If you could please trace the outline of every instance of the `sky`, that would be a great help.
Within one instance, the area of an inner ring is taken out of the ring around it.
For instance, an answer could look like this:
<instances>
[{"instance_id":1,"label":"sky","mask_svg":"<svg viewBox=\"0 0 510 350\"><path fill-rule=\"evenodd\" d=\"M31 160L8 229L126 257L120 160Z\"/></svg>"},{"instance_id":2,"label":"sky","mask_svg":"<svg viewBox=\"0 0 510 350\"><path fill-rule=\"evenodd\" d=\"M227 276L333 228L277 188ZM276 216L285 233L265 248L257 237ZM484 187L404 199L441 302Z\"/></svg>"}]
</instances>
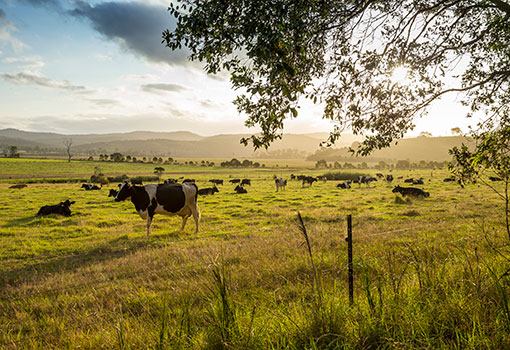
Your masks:
<instances>
[{"instance_id":1,"label":"sky","mask_svg":"<svg viewBox=\"0 0 510 350\"><path fill-rule=\"evenodd\" d=\"M232 103L237 92L232 90L226 74L207 75L200 64L187 60L187 51L172 51L161 44L161 32L174 28L175 22L167 10L169 0L110 1L90 0L0 0L0 128L16 128L21 130L70 134L125 132L138 130L157 131L191 131L204 136L233 133L256 133L258 129L244 127L245 116L239 114ZM437 136L451 135L451 128L459 127L465 132L470 121L465 118L467 111L453 94L432 105L427 116L415 121L416 127L406 136L416 136L425 131ZM334 127L331 122L322 120L320 107L304 101L298 118L285 123L284 133L328 132Z\"/></svg>"}]
</instances>

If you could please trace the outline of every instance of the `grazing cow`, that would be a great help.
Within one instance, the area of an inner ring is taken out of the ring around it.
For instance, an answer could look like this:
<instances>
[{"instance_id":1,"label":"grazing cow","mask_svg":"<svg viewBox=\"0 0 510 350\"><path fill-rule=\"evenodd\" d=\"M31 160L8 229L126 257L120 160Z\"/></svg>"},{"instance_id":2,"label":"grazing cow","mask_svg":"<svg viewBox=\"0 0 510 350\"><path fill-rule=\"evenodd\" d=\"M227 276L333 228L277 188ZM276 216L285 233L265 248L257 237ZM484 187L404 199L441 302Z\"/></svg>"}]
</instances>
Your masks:
<instances>
[{"instance_id":1,"label":"grazing cow","mask_svg":"<svg viewBox=\"0 0 510 350\"><path fill-rule=\"evenodd\" d=\"M291 181L292 180L296 179L296 175L292 174L290 176Z\"/></svg>"},{"instance_id":2,"label":"grazing cow","mask_svg":"<svg viewBox=\"0 0 510 350\"><path fill-rule=\"evenodd\" d=\"M169 179L165 179L163 183L166 184L174 184L178 182L178 179L170 178Z\"/></svg>"},{"instance_id":3,"label":"grazing cow","mask_svg":"<svg viewBox=\"0 0 510 350\"><path fill-rule=\"evenodd\" d=\"M183 230L188 219L192 214L196 224L195 234L199 229L200 214L197 202L198 187L193 183L171 184L148 184L144 186L134 186L126 182L119 187L119 192L115 198L116 202L130 199L141 218L147 220L147 235L150 235L150 228L154 214L177 215L182 217L182 225L181 230Z\"/></svg>"},{"instance_id":4,"label":"grazing cow","mask_svg":"<svg viewBox=\"0 0 510 350\"><path fill-rule=\"evenodd\" d=\"M242 186L246 185L250 185L251 187L251 180L249 179L242 179L241 183L239 184Z\"/></svg>"},{"instance_id":5,"label":"grazing cow","mask_svg":"<svg viewBox=\"0 0 510 350\"><path fill-rule=\"evenodd\" d=\"M195 179L185 179L181 182L184 183L195 183Z\"/></svg>"},{"instance_id":6,"label":"grazing cow","mask_svg":"<svg viewBox=\"0 0 510 350\"><path fill-rule=\"evenodd\" d=\"M403 187L397 186L391 191L394 193L401 193L402 197L409 196L414 196L419 197L417 196L429 197L429 192L426 192L421 189L412 187Z\"/></svg>"},{"instance_id":7,"label":"grazing cow","mask_svg":"<svg viewBox=\"0 0 510 350\"><path fill-rule=\"evenodd\" d=\"M285 189L287 182L287 180L280 177L281 178L275 178L276 191L277 193L280 188L283 190Z\"/></svg>"},{"instance_id":8,"label":"grazing cow","mask_svg":"<svg viewBox=\"0 0 510 350\"><path fill-rule=\"evenodd\" d=\"M241 179L233 179L228 181L233 184L240 183L241 181Z\"/></svg>"},{"instance_id":9,"label":"grazing cow","mask_svg":"<svg viewBox=\"0 0 510 350\"><path fill-rule=\"evenodd\" d=\"M38 216L54 214L57 214L65 216L71 216L71 213L70 206L76 202L74 201L67 200L64 202L60 202L59 204L53 205L48 205L41 207L37 214Z\"/></svg>"},{"instance_id":10,"label":"grazing cow","mask_svg":"<svg viewBox=\"0 0 510 350\"><path fill-rule=\"evenodd\" d=\"M27 185L25 184L15 184L17 185L13 185L8 188L12 189L21 189L27 187Z\"/></svg>"},{"instance_id":11,"label":"grazing cow","mask_svg":"<svg viewBox=\"0 0 510 350\"><path fill-rule=\"evenodd\" d=\"M350 183L349 183L345 181L336 185L337 188L347 189L351 188Z\"/></svg>"},{"instance_id":12,"label":"grazing cow","mask_svg":"<svg viewBox=\"0 0 510 350\"><path fill-rule=\"evenodd\" d=\"M393 180L394 180L393 175L389 174L387 174L385 179L387 183L391 184Z\"/></svg>"},{"instance_id":13,"label":"grazing cow","mask_svg":"<svg viewBox=\"0 0 510 350\"><path fill-rule=\"evenodd\" d=\"M129 180L131 181L131 184L136 185L143 185L143 182L141 178L137 178Z\"/></svg>"},{"instance_id":14,"label":"grazing cow","mask_svg":"<svg viewBox=\"0 0 510 350\"><path fill-rule=\"evenodd\" d=\"M412 178L407 178L409 179L405 179L404 182L405 183L413 183L414 179Z\"/></svg>"},{"instance_id":15,"label":"grazing cow","mask_svg":"<svg viewBox=\"0 0 510 350\"><path fill-rule=\"evenodd\" d=\"M116 196L118 193L118 191L114 189L110 189L109 192L108 198L109 197L116 197Z\"/></svg>"},{"instance_id":16,"label":"grazing cow","mask_svg":"<svg viewBox=\"0 0 510 350\"><path fill-rule=\"evenodd\" d=\"M502 181L504 180L498 177L491 176L488 178L492 181Z\"/></svg>"},{"instance_id":17,"label":"grazing cow","mask_svg":"<svg viewBox=\"0 0 510 350\"><path fill-rule=\"evenodd\" d=\"M424 178L422 178L415 180L413 178L413 184L424 184L423 179Z\"/></svg>"},{"instance_id":18,"label":"grazing cow","mask_svg":"<svg viewBox=\"0 0 510 350\"><path fill-rule=\"evenodd\" d=\"M237 194L242 194L247 193L247 190L242 187L243 186L237 185L234 190Z\"/></svg>"},{"instance_id":19,"label":"grazing cow","mask_svg":"<svg viewBox=\"0 0 510 350\"><path fill-rule=\"evenodd\" d=\"M219 191L215 185L214 187L210 188L199 189L198 191L198 195L214 195L215 192L219 192Z\"/></svg>"},{"instance_id":20,"label":"grazing cow","mask_svg":"<svg viewBox=\"0 0 510 350\"><path fill-rule=\"evenodd\" d=\"M453 182L457 180L453 177L447 177L449 178L445 178L444 177L443 182Z\"/></svg>"},{"instance_id":21,"label":"grazing cow","mask_svg":"<svg viewBox=\"0 0 510 350\"><path fill-rule=\"evenodd\" d=\"M379 181L374 177L370 176L361 176L361 174L358 178L357 183L358 183L360 187L362 183L367 184L365 185L369 186L371 182L375 181Z\"/></svg>"},{"instance_id":22,"label":"grazing cow","mask_svg":"<svg viewBox=\"0 0 510 350\"><path fill-rule=\"evenodd\" d=\"M305 176L302 180L302 186L303 188L305 184L308 183L310 187L312 186L313 182L318 181L318 179L314 177L309 176Z\"/></svg>"},{"instance_id":23,"label":"grazing cow","mask_svg":"<svg viewBox=\"0 0 510 350\"><path fill-rule=\"evenodd\" d=\"M208 181L216 185L223 185L224 181L223 183L223 180L217 179L212 179Z\"/></svg>"},{"instance_id":24,"label":"grazing cow","mask_svg":"<svg viewBox=\"0 0 510 350\"><path fill-rule=\"evenodd\" d=\"M89 190L99 190L102 188L96 185L88 184L82 184L81 188L83 188L88 191Z\"/></svg>"}]
</instances>

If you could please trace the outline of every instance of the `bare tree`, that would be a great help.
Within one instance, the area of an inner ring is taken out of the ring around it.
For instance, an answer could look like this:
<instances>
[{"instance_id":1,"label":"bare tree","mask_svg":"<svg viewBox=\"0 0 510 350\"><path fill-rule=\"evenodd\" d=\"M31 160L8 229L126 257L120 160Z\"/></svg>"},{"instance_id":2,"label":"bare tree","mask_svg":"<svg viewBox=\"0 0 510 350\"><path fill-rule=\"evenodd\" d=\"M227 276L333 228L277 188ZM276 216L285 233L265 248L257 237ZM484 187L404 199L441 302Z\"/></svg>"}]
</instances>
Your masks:
<instances>
[{"instance_id":1,"label":"bare tree","mask_svg":"<svg viewBox=\"0 0 510 350\"><path fill-rule=\"evenodd\" d=\"M71 138L63 140L63 143L66 149L66 151L68 158L68 162L71 162L72 155L71 152L72 142L73 142Z\"/></svg>"}]
</instances>

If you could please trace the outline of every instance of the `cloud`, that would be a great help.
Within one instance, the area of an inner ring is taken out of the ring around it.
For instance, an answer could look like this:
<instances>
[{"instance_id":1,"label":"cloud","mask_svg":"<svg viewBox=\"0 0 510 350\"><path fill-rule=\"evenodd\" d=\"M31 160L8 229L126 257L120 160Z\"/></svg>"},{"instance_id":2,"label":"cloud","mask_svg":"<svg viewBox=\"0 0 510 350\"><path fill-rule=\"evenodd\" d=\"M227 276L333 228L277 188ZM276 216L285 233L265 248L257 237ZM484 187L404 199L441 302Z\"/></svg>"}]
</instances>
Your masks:
<instances>
[{"instance_id":1,"label":"cloud","mask_svg":"<svg viewBox=\"0 0 510 350\"><path fill-rule=\"evenodd\" d=\"M13 31L17 31L17 28L13 24L7 17L6 13L0 8L0 44L3 42L9 44L15 53L20 53L25 49L29 46L25 44L12 36L11 33Z\"/></svg>"},{"instance_id":2,"label":"cloud","mask_svg":"<svg viewBox=\"0 0 510 350\"><path fill-rule=\"evenodd\" d=\"M119 103L117 100L109 99L99 99L101 98L95 99L91 98L86 100L98 106L110 106L119 105Z\"/></svg>"},{"instance_id":3,"label":"cloud","mask_svg":"<svg viewBox=\"0 0 510 350\"><path fill-rule=\"evenodd\" d=\"M84 91L87 89L83 86L73 85L69 82L65 80L60 82L61 81L55 81L40 75L28 72L21 72L12 74L8 73L0 73L0 77L9 82L20 85L36 85L49 88L54 88L72 91Z\"/></svg>"},{"instance_id":4,"label":"cloud","mask_svg":"<svg viewBox=\"0 0 510 350\"><path fill-rule=\"evenodd\" d=\"M146 92L154 93L167 92L180 92L189 90L189 89L183 86L178 84L156 83L151 83L153 84L145 84L141 86L141 89Z\"/></svg>"},{"instance_id":5,"label":"cloud","mask_svg":"<svg viewBox=\"0 0 510 350\"><path fill-rule=\"evenodd\" d=\"M187 59L189 52L186 50L172 51L161 43L162 39L162 31L175 28L175 19L167 12L167 7L137 2L104 2L92 6L83 0L77 0L75 9L69 12L74 17L87 19L95 30L105 37L118 43L126 50L141 56L152 62L163 63L171 65L189 65L190 63Z\"/></svg>"},{"instance_id":6,"label":"cloud","mask_svg":"<svg viewBox=\"0 0 510 350\"><path fill-rule=\"evenodd\" d=\"M40 56L21 56L19 57L5 57L2 61L3 63L12 64L16 64L20 67L21 67L25 70L37 71L41 68L44 67L45 63L44 62Z\"/></svg>"}]
</instances>

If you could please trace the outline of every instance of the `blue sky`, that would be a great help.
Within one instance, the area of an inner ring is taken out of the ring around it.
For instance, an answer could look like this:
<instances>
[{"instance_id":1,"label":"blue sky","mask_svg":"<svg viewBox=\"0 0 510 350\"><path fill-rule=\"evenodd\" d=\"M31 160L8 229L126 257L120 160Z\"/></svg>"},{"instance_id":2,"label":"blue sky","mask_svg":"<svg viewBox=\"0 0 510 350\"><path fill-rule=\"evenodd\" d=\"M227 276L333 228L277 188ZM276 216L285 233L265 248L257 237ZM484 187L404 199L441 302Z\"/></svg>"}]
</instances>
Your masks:
<instances>
[{"instance_id":1,"label":"blue sky","mask_svg":"<svg viewBox=\"0 0 510 350\"><path fill-rule=\"evenodd\" d=\"M207 76L200 65L186 60L186 52L173 52L161 45L161 31L173 27L173 19L166 10L170 1L150 0L141 1L21 0L0 0L0 128L12 127L32 131L48 131L68 134L122 132L138 130L167 131L187 130L203 135L226 133L252 133L258 130L244 127L244 118L231 103L235 96L225 75ZM450 135L450 128L460 127L467 132L466 110L455 100L455 96L449 96L444 101L433 105L428 116L415 122L417 126L408 136L417 135L422 131L428 131L436 135ZM299 133L328 131L333 127L329 122L321 120L319 107L304 103L299 118L286 123L285 132Z\"/></svg>"}]
</instances>

